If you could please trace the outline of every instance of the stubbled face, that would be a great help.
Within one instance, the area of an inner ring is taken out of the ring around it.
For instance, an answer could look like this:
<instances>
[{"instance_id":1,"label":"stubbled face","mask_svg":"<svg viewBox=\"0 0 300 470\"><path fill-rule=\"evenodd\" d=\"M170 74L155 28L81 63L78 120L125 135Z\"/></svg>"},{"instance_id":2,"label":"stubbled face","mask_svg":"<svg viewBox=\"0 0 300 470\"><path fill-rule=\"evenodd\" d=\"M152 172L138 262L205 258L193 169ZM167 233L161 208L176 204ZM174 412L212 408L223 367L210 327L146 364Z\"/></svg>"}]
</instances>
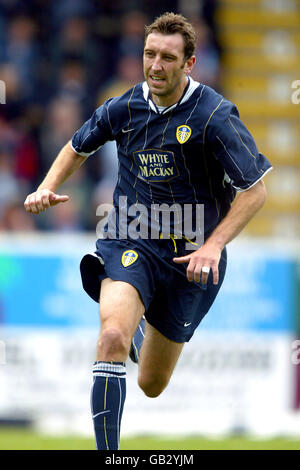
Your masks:
<instances>
[{"instance_id":1,"label":"stubbled face","mask_svg":"<svg viewBox=\"0 0 300 470\"><path fill-rule=\"evenodd\" d=\"M158 33L150 33L147 38L144 49L144 54L143 59L145 79L150 89L153 101L158 105L167 106L173 104L179 100L187 83L187 79L186 74L190 72L195 62L194 56L185 61L184 56L184 46L183 37L178 33L170 35L165 35Z\"/></svg>"}]
</instances>

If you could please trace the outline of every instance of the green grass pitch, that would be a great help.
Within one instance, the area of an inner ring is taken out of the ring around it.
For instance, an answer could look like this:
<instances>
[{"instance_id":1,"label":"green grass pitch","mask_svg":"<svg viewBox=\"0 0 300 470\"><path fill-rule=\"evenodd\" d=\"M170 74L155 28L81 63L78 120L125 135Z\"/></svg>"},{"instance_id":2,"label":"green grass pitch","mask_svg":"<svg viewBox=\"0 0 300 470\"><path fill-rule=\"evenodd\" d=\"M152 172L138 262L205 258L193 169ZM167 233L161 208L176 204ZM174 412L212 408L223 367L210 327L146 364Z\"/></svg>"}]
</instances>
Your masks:
<instances>
[{"instance_id":1,"label":"green grass pitch","mask_svg":"<svg viewBox=\"0 0 300 470\"><path fill-rule=\"evenodd\" d=\"M233 436L221 439L210 439L200 436L183 437L174 439L164 437L144 436L146 437L126 438L121 439L120 450L300 450L300 438L294 439L281 438L260 440L254 438ZM0 450L96 450L93 438L82 438L77 436L61 437L48 436L37 433L31 430L21 429L0 428Z\"/></svg>"}]
</instances>

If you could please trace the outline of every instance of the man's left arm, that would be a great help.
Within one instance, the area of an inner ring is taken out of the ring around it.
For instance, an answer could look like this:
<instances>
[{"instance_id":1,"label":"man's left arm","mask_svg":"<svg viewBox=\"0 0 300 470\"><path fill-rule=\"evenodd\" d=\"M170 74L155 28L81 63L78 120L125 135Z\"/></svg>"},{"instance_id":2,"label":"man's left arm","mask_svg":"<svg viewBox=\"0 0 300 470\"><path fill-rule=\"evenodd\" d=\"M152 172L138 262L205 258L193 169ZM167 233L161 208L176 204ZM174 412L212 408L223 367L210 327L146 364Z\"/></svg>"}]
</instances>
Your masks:
<instances>
[{"instance_id":1,"label":"man's left arm","mask_svg":"<svg viewBox=\"0 0 300 470\"><path fill-rule=\"evenodd\" d=\"M213 274L213 283L218 285L219 277L218 266L223 248L239 234L257 212L265 203L267 192L263 181L261 180L249 189L238 194L234 203L224 218L215 229L203 245L197 250L188 255L172 259L177 263L188 263L187 270L187 277L190 282L192 281L206 283L209 274L201 271L204 266L210 268Z\"/></svg>"}]
</instances>

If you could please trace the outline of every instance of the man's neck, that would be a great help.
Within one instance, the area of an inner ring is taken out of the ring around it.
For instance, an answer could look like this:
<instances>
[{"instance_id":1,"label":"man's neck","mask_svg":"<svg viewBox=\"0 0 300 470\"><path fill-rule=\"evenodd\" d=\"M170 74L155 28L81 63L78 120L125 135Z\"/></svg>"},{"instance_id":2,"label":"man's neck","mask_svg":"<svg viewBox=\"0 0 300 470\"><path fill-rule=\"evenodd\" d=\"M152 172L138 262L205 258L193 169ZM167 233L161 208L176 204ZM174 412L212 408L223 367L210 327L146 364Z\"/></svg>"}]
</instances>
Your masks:
<instances>
[{"instance_id":1,"label":"man's neck","mask_svg":"<svg viewBox=\"0 0 300 470\"><path fill-rule=\"evenodd\" d=\"M151 97L152 100L156 106L168 107L173 105L177 103L181 98L186 89L187 86L189 82L187 76L185 76L181 83L179 85L171 96L161 96L152 94Z\"/></svg>"}]
</instances>

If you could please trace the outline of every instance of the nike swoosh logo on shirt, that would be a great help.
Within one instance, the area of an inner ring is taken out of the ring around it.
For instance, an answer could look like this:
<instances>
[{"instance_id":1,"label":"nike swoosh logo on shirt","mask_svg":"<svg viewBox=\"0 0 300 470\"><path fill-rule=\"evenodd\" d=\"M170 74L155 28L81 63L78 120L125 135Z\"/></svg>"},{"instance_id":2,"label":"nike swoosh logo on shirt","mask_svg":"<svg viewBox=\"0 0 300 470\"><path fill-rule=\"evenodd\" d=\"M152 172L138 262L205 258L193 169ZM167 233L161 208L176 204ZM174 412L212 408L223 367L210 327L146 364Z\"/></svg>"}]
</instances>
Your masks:
<instances>
[{"instance_id":1,"label":"nike swoosh logo on shirt","mask_svg":"<svg viewBox=\"0 0 300 470\"><path fill-rule=\"evenodd\" d=\"M130 132L134 130L134 128L130 129L122 129L122 132L125 133Z\"/></svg>"},{"instance_id":2,"label":"nike swoosh logo on shirt","mask_svg":"<svg viewBox=\"0 0 300 470\"><path fill-rule=\"evenodd\" d=\"M93 419L100 415L105 414L110 412L112 410L106 410L95 414L91 417L93 417Z\"/></svg>"},{"instance_id":3,"label":"nike swoosh logo on shirt","mask_svg":"<svg viewBox=\"0 0 300 470\"><path fill-rule=\"evenodd\" d=\"M187 326L191 325L191 322L186 322L184 325L184 327L189 327Z\"/></svg>"}]
</instances>

